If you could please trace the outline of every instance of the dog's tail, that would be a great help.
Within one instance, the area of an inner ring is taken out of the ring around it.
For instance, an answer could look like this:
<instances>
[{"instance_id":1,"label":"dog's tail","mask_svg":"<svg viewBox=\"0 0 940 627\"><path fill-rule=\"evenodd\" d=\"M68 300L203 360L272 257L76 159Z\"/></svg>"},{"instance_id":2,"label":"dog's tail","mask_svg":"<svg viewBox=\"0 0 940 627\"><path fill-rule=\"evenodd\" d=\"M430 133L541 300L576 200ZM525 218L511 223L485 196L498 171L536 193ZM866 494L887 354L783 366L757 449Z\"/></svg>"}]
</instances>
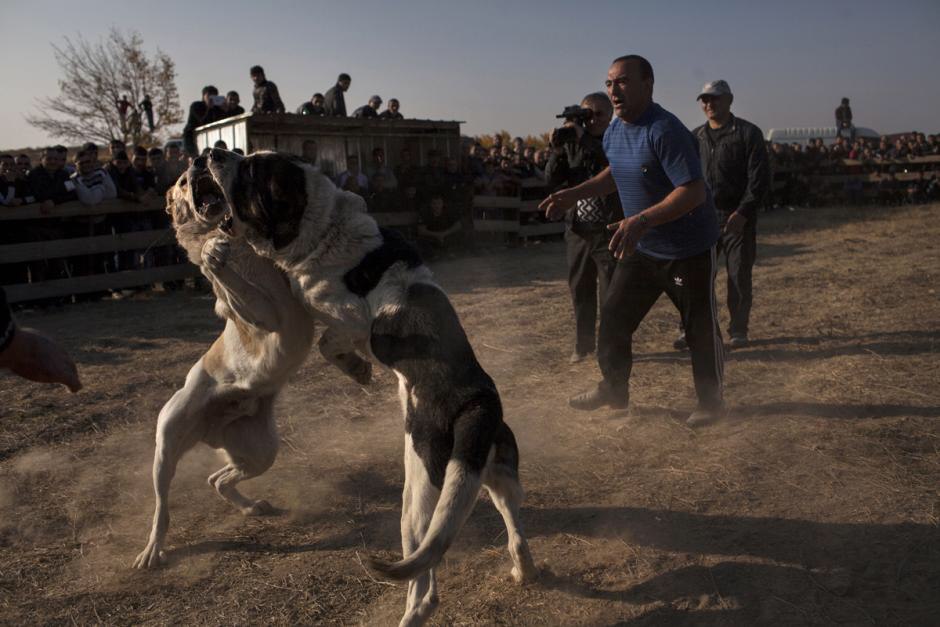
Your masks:
<instances>
[{"instance_id":1,"label":"dog's tail","mask_svg":"<svg viewBox=\"0 0 940 627\"><path fill-rule=\"evenodd\" d=\"M465 464L452 458L446 469L442 490L429 524L428 530L417 549L408 556L397 562L391 563L374 558L370 558L369 565L376 573L389 579L400 580L414 579L418 575L438 565L449 548L471 512L476 502L482 482L480 473L467 468Z\"/></svg>"}]
</instances>

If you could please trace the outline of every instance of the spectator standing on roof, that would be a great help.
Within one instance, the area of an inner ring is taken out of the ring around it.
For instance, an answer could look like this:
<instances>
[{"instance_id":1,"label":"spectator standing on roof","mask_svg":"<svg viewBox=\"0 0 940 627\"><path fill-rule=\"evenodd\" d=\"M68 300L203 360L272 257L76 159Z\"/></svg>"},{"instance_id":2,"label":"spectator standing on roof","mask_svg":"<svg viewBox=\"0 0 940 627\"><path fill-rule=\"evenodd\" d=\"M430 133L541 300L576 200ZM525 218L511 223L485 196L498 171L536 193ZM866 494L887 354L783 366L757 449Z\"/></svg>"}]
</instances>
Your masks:
<instances>
[{"instance_id":1,"label":"spectator standing on roof","mask_svg":"<svg viewBox=\"0 0 940 627\"><path fill-rule=\"evenodd\" d=\"M324 102L325 115L329 117L347 117L344 93L348 90L351 83L351 78L349 74L342 73L338 76L336 84L327 91L325 95Z\"/></svg>"},{"instance_id":2,"label":"spectator standing on roof","mask_svg":"<svg viewBox=\"0 0 940 627\"><path fill-rule=\"evenodd\" d=\"M847 136L851 139L854 139L854 127L852 121L853 117L848 98L842 98L840 106L835 111L837 135L840 137Z\"/></svg>"},{"instance_id":3,"label":"spectator standing on roof","mask_svg":"<svg viewBox=\"0 0 940 627\"><path fill-rule=\"evenodd\" d=\"M250 75L254 85L254 104L252 108L252 113L285 113L285 108L281 99L277 87L273 82L266 79L265 72L261 66L255 65L250 70Z\"/></svg>"}]
</instances>

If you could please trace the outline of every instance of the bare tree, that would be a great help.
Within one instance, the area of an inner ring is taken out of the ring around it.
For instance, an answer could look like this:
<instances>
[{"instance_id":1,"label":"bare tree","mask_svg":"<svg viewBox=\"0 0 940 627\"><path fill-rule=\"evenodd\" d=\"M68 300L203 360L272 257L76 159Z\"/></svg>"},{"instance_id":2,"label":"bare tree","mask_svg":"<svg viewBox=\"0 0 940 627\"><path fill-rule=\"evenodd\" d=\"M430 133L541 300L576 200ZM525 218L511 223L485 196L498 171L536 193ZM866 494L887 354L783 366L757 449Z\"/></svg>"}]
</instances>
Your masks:
<instances>
[{"instance_id":1,"label":"bare tree","mask_svg":"<svg viewBox=\"0 0 940 627\"><path fill-rule=\"evenodd\" d=\"M160 49L150 58L143 49L143 39L136 31L127 35L112 27L107 37L92 44L80 36L74 41L66 37L64 47L52 45L56 61L64 75L59 81L60 93L58 97L38 99L39 112L26 118L29 124L66 141L83 141L94 140L105 143L113 139L136 143L155 142L168 127L181 122L183 116L175 83L176 74L174 61ZM149 100L150 116L146 110L145 99Z\"/></svg>"}]
</instances>

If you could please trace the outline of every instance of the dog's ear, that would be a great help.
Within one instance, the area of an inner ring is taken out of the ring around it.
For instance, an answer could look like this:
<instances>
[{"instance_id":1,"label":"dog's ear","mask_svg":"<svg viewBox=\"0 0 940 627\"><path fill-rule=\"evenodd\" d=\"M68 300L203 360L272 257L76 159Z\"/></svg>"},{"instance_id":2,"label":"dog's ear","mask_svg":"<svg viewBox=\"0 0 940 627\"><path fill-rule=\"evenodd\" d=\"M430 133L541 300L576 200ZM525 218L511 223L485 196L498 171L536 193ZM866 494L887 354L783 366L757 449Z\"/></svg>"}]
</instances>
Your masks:
<instances>
[{"instance_id":1,"label":"dog's ear","mask_svg":"<svg viewBox=\"0 0 940 627\"><path fill-rule=\"evenodd\" d=\"M280 249L289 244L297 237L302 217L307 205L306 172L302 167L286 156L274 154L252 156L241 161L233 188L233 196L236 215L272 243L275 249Z\"/></svg>"}]
</instances>

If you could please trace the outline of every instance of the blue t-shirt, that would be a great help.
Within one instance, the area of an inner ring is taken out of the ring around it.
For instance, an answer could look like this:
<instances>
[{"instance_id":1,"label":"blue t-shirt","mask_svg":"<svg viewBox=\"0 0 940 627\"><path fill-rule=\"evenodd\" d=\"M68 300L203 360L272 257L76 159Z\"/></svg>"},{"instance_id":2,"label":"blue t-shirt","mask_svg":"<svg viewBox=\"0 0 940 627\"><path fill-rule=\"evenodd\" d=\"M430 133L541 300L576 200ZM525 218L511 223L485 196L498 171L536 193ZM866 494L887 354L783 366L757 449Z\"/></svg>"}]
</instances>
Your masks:
<instances>
[{"instance_id":1,"label":"blue t-shirt","mask_svg":"<svg viewBox=\"0 0 940 627\"><path fill-rule=\"evenodd\" d=\"M694 136L675 116L653 102L642 115L632 124L615 117L604 134L604 148L620 197L625 217L630 217L660 202L677 187L703 178L698 143ZM638 243L637 250L653 257L668 259L682 259L704 252L715 244L719 236L719 225L710 190L705 202L675 221L650 228Z\"/></svg>"}]
</instances>

